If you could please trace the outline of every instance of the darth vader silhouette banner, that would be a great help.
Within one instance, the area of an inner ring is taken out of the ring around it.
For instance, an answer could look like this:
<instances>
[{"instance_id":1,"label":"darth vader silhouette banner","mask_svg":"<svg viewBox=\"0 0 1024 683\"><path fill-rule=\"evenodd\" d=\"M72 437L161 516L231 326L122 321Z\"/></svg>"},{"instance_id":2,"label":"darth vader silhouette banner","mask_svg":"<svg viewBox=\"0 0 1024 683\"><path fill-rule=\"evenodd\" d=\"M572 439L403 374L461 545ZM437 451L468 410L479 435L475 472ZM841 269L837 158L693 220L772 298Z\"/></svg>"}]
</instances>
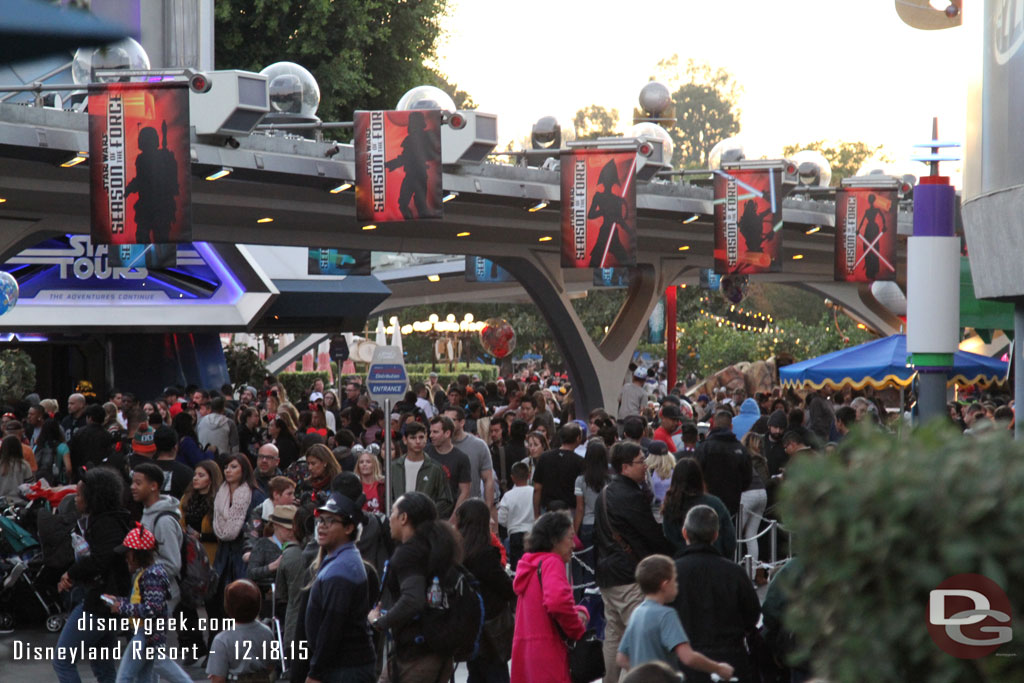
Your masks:
<instances>
[{"instance_id":1,"label":"darth vader silhouette banner","mask_svg":"<svg viewBox=\"0 0 1024 683\"><path fill-rule=\"evenodd\" d=\"M636 154L633 150L615 151L589 149L564 152L561 156L561 178L562 266L568 268L618 268L636 265L636 188L635 184Z\"/></svg>"},{"instance_id":2,"label":"darth vader silhouette banner","mask_svg":"<svg viewBox=\"0 0 1024 683\"><path fill-rule=\"evenodd\" d=\"M356 111L354 119L354 139L356 166L356 197L357 219L363 222L400 221L443 217L441 155L441 112L437 110L413 110L409 111Z\"/></svg>"},{"instance_id":3,"label":"darth vader silhouette banner","mask_svg":"<svg viewBox=\"0 0 1024 683\"><path fill-rule=\"evenodd\" d=\"M89 87L89 150L91 185L91 236L94 244L127 245L148 245L192 241L191 227L189 102L187 86L182 82L159 83L112 83ZM143 257L152 261L153 253ZM175 249L163 250L173 255ZM140 255L148 250L138 249Z\"/></svg>"},{"instance_id":4,"label":"darth vader silhouette banner","mask_svg":"<svg viewBox=\"0 0 1024 683\"><path fill-rule=\"evenodd\" d=\"M782 200L788 189L783 187L781 169L732 169L714 172L714 211L715 223L714 270L719 275L773 272L781 271L782 236Z\"/></svg>"},{"instance_id":5,"label":"darth vader silhouette banner","mask_svg":"<svg viewBox=\"0 0 1024 683\"><path fill-rule=\"evenodd\" d=\"M877 280L896 280L897 190L870 188L843 188L836 192L836 207L835 280L850 282L869 282Z\"/></svg>"}]
</instances>

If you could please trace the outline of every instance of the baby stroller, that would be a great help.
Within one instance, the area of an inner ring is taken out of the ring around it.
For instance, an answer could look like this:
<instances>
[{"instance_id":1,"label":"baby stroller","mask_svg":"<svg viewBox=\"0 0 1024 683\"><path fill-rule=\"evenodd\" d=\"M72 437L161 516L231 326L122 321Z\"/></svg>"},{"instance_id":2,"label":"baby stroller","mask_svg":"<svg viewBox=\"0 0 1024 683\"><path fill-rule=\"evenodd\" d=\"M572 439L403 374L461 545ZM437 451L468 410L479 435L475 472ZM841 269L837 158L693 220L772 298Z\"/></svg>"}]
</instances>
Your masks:
<instances>
[{"instance_id":1,"label":"baby stroller","mask_svg":"<svg viewBox=\"0 0 1024 683\"><path fill-rule=\"evenodd\" d=\"M62 606L54 584L49 585L39 577L44 570L43 558L39 542L21 526L7 516L0 514L0 632L13 629L15 622L14 615L36 615L44 620L48 632L58 632L62 629L65 619Z\"/></svg>"}]
</instances>

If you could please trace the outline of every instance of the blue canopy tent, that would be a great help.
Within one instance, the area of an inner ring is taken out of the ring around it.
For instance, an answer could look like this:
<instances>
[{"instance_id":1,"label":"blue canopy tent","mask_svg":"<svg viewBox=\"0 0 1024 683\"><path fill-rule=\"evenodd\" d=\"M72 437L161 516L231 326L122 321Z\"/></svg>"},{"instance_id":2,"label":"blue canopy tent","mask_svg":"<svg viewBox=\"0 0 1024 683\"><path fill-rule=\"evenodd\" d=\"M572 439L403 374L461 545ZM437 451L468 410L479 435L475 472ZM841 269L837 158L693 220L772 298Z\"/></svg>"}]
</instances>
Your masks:
<instances>
[{"instance_id":1,"label":"blue canopy tent","mask_svg":"<svg viewBox=\"0 0 1024 683\"><path fill-rule=\"evenodd\" d=\"M917 370L908 363L905 335L894 335L783 367L778 371L783 387L820 389L827 386L835 389L846 388L861 389L868 386L875 388L906 387L912 383ZM1005 382L1008 363L981 355L958 351L954 355L954 367L948 378L949 382L964 386L977 384L985 386Z\"/></svg>"}]
</instances>

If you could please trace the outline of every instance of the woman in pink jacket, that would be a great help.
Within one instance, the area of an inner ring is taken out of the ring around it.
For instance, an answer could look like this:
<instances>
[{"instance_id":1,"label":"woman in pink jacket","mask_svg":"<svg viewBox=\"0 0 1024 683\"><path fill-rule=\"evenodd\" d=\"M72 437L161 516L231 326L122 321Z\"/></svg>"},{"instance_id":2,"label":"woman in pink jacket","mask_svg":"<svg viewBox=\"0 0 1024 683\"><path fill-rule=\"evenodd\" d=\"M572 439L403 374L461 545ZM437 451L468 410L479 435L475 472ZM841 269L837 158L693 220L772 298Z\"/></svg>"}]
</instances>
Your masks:
<instances>
[{"instance_id":1,"label":"woman in pink jacket","mask_svg":"<svg viewBox=\"0 0 1024 683\"><path fill-rule=\"evenodd\" d=\"M571 587L567 578L566 565L571 559L574 536L571 517L562 512L550 512L541 516L535 523L526 541L527 552L519 561L513 588L518 596L511 664L511 683L570 683L567 650L555 625L556 621L568 638L576 641L583 636L589 615L585 608L574 603ZM542 578L543 591L538 577L538 567Z\"/></svg>"}]
</instances>

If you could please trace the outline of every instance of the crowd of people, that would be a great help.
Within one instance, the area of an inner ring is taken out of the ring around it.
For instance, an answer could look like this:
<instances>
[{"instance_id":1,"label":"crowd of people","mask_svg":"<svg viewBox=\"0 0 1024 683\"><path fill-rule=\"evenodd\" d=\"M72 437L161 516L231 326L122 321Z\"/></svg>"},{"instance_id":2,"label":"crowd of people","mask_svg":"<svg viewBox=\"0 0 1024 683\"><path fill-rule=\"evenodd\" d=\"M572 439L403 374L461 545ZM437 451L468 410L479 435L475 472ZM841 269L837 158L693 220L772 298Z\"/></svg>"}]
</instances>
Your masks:
<instances>
[{"instance_id":1,"label":"crowd of people","mask_svg":"<svg viewBox=\"0 0 1024 683\"><path fill-rule=\"evenodd\" d=\"M99 681L191 680L184 667L199 664L213 680L267 680L277 670L293 681L447 682L457 661L466 661L470 682L569 682L569 644L595 629L603 636L604 682L651 679L635 677L667 666L693 682L735 676L739 681L807 679L807 665L785 661L791 645L778 616L784 601L776 594L763 608L756 592L774 570L758 534L775 515L775 501L790 461L827 452L859 422L887 423L887 408L877 397L840 393L785 394L780 390L748 397L743 389L687 399L678 386L669 391L646 368L632 368L616 406L576 417L565 377L547 372L485 382L465 375L446 388L433 376L412 388L387 416L354 377L346 380L342 399L319 381L293 398L271 377L262 388L170 388L147 402L115 389L103 404L73 393L64 404L34 396L4 414L0 423L0 496L16 501L33 481L74 485L72 542L75 558L57 582L70 610L58 648L112 645L118 633L90 627L90 620L121 614L139 618L178 616L206 627L177 629L178 657L153 657L167 647L167 632L138 632L120 659L94 658L88 662ZM472 574L484 607L477 641L469 654L444 634L450 577L457 566ZM1008 407L976 402L951 415L968 431L1005 419ZM195 547L210 566L211 585L189 584ZM52 665L61 683L80 680L75 661L58 653ZM382 450L385 430L391 430L394 452L389 462ZM761 643L770 667L752 656L752 641ZM263 623L272 614L282 625L279 637ZM390 655L382 671L380 653L388 642ZM736 562L749 555L752 575Z\"/></svg>"}]
</instances>

